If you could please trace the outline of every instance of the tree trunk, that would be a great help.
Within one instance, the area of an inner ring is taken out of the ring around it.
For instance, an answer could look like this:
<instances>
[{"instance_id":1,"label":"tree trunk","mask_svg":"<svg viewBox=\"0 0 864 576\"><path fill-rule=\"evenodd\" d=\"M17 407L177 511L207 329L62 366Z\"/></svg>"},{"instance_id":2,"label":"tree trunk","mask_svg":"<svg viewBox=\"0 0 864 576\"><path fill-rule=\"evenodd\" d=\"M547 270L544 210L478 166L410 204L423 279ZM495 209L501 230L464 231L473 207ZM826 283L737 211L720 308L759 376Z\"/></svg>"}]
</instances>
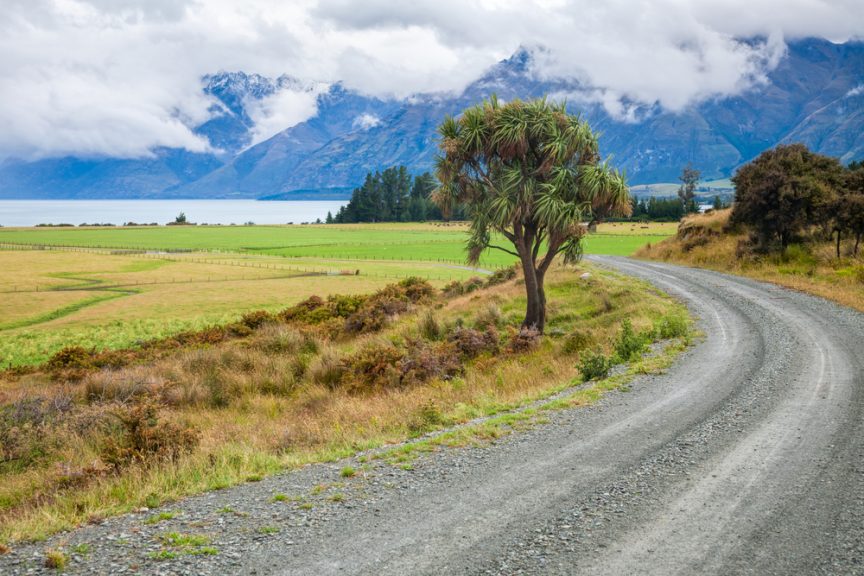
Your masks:
<instances>
[{"instance_id":1,"label":"tree trunk","mask_svg":"<svg viewBox=\"0 0 864 576\"><path fill-rule=\"evenodd\" d=\"M840 230L836 230L836 236L837 234L836 243L836 255L837 259L840 259L841 255L840 251L841 245L841 232Z\"/></svg>"},{"instance_id":2,"label":"tree trunk","mask_svg":"<svg viewBox=\"0 0 864 576\"><path fill-rule=\"evenodd\" d=\"M856 240L853 251L853 255L857 257L858 254L858 250L862 234L863 233L860 232L856 233Z\"/></svg>"},{"instance_id":3,"label":"tree trunk","mask_svg":"<svg viewBox=\"0 0 864 576\"><path fill-rule=\"evenodd\" d=\"M538 287L536 271L534 264L533 256L523 241L522 246L516 246L519 253L524 275L527 300L526 314L522 326L524 328L529 328L534 327L542 331L541 325L542 325L540 294Z\"/></svg>"},{"instance_id":4,"label":"tree trunk","mask_svg":"<svg viewBox=\"0 0 864 576\"><path fill-rule=\"evenodd\" d=\"M539 321L537 324L537 328L540 333L543 334L545 329L546 309L546 301L544 285L545 277L545 271L537 270L535 273L537 281L538 301L538 311Z\"/></svg>"}]
</instances>

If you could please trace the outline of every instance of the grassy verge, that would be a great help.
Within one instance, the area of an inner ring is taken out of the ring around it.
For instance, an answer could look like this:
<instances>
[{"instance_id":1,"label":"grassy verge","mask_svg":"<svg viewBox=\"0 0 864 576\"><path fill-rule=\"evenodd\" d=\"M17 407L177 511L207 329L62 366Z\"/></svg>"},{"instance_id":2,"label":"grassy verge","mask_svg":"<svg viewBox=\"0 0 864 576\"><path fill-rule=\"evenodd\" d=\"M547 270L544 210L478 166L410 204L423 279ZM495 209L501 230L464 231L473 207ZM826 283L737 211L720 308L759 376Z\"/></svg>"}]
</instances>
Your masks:
<instances>
[{"instance_id":1,"label":"grassy verge","mask_svg":"<svg viewBox=\"0 0 864 576\"><path fill-rule=\"evenodd\" d=\"M656 244L649 244L635 253L636 257L711 269L769 282L825 298L864 312L864 251L857 257L851 256L851 240L841 246L841 258L836 258L834 245L829 242L790 246L785 254L756 255L742 252L739 248L746 239L746 233L727 229L730 210L723 210L705 215L693 216L682 222L679 234Z\"/></svg>"},{"instance_id":2,"label":"grassy verge","mask_svg":"<svg viewBox=\"0 0 864 576\"><path fill-rule=\"evenodd\" d=\"M484 287L460 284L441 294L422 282L402 283L370 296L304 302L277 315L263 314L247 316L248 335L230 341L183 348L151 362L103 370L39 371L0 383L0 542L36 539L102 517L248 481L312 462L330 461L491 415L495 418L481 427L490 435L534 421L555 404L517 414L503 413L573 386L583 375L586 357L632 355L650 338L663 336L667 326L680 325L687 311L646 284L595 268L588 280L579 277L584 270L557 268L548 276L549 328L543 339L517 331L524 305L523 288L517 279ZM613 377L576 392L586 403L620 383Z\"/></svg>"}]
</instances>

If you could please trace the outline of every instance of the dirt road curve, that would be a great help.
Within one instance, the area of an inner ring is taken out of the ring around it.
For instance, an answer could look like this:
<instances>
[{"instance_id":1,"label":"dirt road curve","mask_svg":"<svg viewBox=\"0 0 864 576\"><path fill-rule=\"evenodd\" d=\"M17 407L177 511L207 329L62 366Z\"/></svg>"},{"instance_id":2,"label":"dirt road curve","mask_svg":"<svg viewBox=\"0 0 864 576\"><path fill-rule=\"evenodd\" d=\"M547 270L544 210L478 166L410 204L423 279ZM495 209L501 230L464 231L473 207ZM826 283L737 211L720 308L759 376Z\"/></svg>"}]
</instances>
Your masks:
<instances>
[{"instance_id":1,"label":"dirt road curve","mask_svg":"<svg viewBox=\"0 0 864 576\"><path fill-rule=\"evenodd\" d=\"M325 530L323 540L288 555L270 549L248 560L263 572L287 574L659 574L864 574L864 317L820 300L766 285L709 272L598 257L597 261L646 280L685 300L700 318L707 339L664 376L635 384L632 391L607 400L601 408L582 412L503 446L463 471L379 501L373 514L361 513ZM446 458L430 467L449 465Z\"/></svg>"},{"instance_id":2,"label":"dirt road curve","mask_svg":"<svg viewBox=\"0 0 864 576\"><path fill-rule=\"evenodd\" d=\"M83 573L234 574L337 575L626 574L754 574L759 575L864 574L864 315L809 296L739 278L709 272L615 258L595 258L595 262L647 280L687 302L699 318L706 339L692 348L664 375L637 379L628 392L611 394L593 408L554 412L550 423L482 447L446 450L422 457L411 472L378 462L365 476L346 482L344 501L317 504L313 509L269 502L272 493L304 494L321 481L339 482L339 464L312 467L257 483L194 498L175 506L178 518L152 528L143 524L144 515L115 519L65 537L69 545L87 541L91 553L73 561L69 571ZM152 560L160 530L206 531L220 552L212 556L189 556L166 562ZM29 549L0 558L0 573L26 573ZM264 521L280 530L264 537L260 527ZM219 515L226 505L244 514Z\"/></svg>"}]
</instances>

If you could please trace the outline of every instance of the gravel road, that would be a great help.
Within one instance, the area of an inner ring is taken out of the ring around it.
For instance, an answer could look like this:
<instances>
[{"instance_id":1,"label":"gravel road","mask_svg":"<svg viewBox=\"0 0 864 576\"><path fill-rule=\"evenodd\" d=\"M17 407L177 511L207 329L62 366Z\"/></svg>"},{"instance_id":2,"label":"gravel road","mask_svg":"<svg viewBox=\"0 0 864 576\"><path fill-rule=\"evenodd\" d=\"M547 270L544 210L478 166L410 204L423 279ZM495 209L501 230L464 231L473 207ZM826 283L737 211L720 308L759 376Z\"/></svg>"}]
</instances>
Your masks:
<instances>
[{"instance_id":1,"label":"gravel road","mask_svg":"<svg viewBox=\"0 0 864 576\"><path fill-rule=\"evenodd\" d=\"M595 262L644 279L688 303L706 338L683 354L665 375L637 377L627 392L609 394L595 406L551 413L550 422L483 446L445 450L421 456L409 471L378 461L353 478L340 478L340 469L352 461L309 467L252 484L191 498L166 509L177 516L149 525L154 510L115 518L0 557L0 574L38 573L47 546L75 549L68 573L373 575L459 574L756 574L761 575L864 574L864 315L828 302L773 286L707 271L599 256ZM169 531L208 536L215 555L179 553L171 560L153 558L166 548L159 537Z\"/></svg>"}]
</instances>

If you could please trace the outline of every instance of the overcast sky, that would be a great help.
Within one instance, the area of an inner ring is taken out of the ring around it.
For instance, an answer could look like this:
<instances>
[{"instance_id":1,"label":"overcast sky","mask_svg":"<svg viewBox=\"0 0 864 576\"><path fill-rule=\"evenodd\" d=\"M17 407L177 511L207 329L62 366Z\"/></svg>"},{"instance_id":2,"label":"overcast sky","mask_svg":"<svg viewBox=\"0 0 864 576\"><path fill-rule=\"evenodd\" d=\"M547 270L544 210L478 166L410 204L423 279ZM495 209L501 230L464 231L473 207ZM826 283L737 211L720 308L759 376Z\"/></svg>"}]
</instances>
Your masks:
<instances>
[{"instance_id":1,"label":"overcast sky","mask_svg":"<svg viewBox=\"0 0 864 576\"><path fill-rule=\"evenodd\" d=\"M272 76L283 74L325 82L343 81L347 86L368 94L399 98L418 92L457 91L521 45L546 47L535 71L538 75L577 78L603 90L597 93L609 110L619 114L621 97L677 110L702 99L737 92L760 80L782 55L785 40L804 36L821 36L838 42L864 37L864 11L859 0L423 0L408 2L390 0L3 0L0 10L0 156L34 157L66 154L140 156L156 146L173 146L202 151L208 148L189 128L206 120L209 102L201 92L201 75L222 70L240 70ZM304 95L282 94L256 107L259 140L315 114L315 92ZM736 39L758 35L770 39L755 48Z\"/></svg>"}]
</instances>

